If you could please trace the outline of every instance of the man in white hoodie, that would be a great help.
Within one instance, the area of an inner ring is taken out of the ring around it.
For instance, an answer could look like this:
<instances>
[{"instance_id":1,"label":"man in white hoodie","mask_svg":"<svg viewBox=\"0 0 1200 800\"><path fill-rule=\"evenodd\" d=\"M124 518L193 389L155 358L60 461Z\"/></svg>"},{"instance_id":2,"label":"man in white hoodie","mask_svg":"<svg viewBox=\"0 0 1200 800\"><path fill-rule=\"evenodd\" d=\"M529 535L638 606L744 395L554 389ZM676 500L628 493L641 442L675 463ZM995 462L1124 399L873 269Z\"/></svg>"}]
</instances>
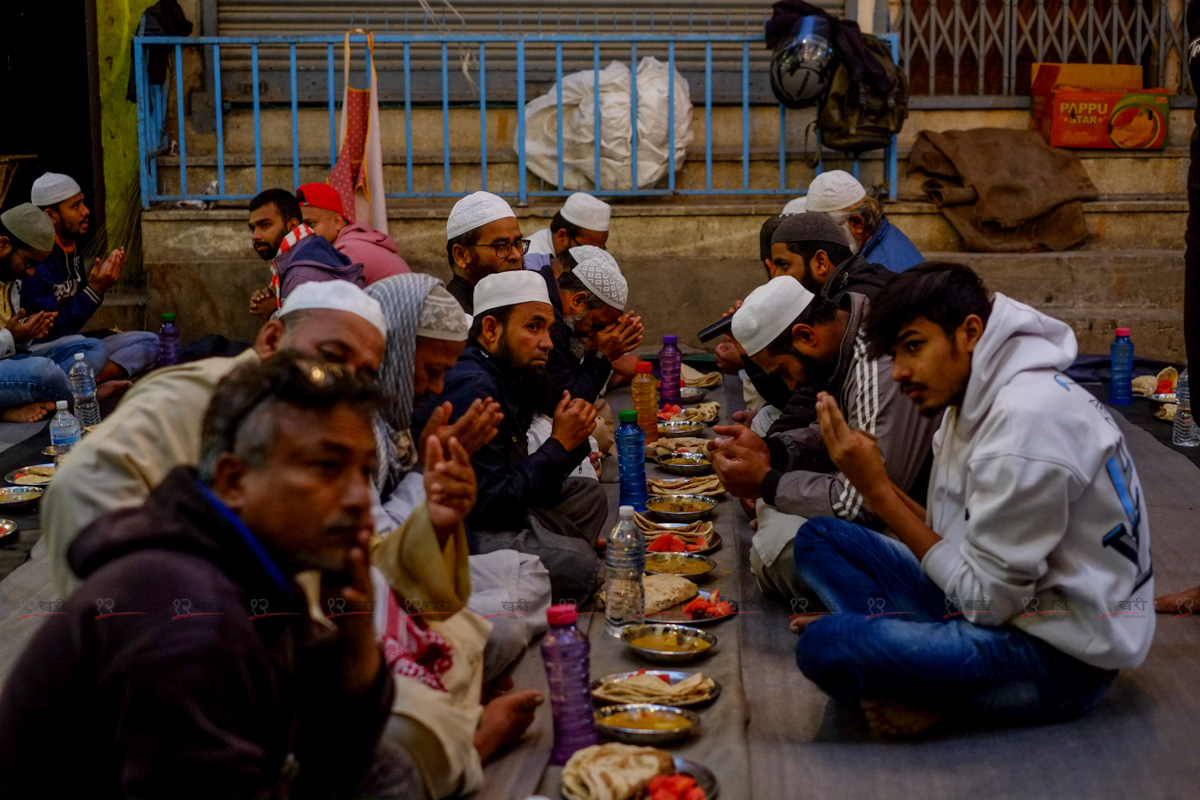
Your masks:
<instances>
[{"instance_id":1,"label":"man in white hoodie","mask_svg":"<svg viewBox=\"0 0 1200 800\"><path fill-rule=\"evenodd\" d=\"M839 701L861 704L873 731L892 734L918 733L952 710L979 719L1036 722L1064 720L1086 712L1098 704L1117 672L1143 662L1154 633L1149 528L1140 484L1121 432L1099 401L1060 372L1076 358L1076 339L1068 326L999 293L990 301L981 281L968 267L926 263L895 278L875 299L865 326L872 350L893 356L893 378L924 413L944 416L934 443L934 463L926 508L902 493L888 477L872 437L848 427L833 397L821 393L817 413L831 458L898 539L893 541L847 521L815 518L800 529L794 545L798 571L835 614L797 617L799 668Z\"/></svg>"}]
</instances>

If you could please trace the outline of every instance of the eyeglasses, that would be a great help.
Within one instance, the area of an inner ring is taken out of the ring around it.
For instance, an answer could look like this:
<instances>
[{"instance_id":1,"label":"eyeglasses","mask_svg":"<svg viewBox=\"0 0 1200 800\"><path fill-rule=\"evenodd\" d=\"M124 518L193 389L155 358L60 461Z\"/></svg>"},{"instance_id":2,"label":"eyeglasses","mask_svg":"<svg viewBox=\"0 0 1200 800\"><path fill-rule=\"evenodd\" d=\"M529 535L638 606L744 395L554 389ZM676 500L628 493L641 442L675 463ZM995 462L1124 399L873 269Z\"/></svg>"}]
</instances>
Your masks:
<instances>
[{"instance_id":1,"label":"eyeglasses","mask_svg":"<svg viewBox=\"0 0 1200 800\"><path fill-rule=\"evenodd\" d=\"M318 389L327 390L350 374L340 365L309 359L295 359L289 363L287 369L279 372L275 378L249 399L243 403L240 412L229 416L234 421L225 437L227 450L233 451L242 422L262 404L268 397L278 394L290 384L306 383Z\"/></svg>"},{"instance_id":2,"label":"eyeglasses","mask_svg":"<svg viewBox=\"0 0 1200 800\"><path fill-rule=\"evenodd\" d=\"M489 247L494 249L498 259L505 259L510 255L514 247L519 247L522 255L527 253L531 244L531 240L527 239L521 239L514 242L503 241L495 243L485 244L472 244L471 247Z\"/></svg>"}]
</instances>

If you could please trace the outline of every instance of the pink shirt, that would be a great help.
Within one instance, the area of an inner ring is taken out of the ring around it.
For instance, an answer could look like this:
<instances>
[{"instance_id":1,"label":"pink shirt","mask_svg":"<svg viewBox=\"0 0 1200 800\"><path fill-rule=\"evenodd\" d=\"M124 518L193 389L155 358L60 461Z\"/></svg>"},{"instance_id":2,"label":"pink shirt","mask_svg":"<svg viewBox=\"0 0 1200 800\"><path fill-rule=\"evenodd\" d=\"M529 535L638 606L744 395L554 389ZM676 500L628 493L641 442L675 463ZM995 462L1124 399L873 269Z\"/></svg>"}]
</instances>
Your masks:
<instances>
[{"instance_id":1,"label":"pink shirt","mask_svg":"<svg viewBox=\"0 0 1200 800\"><path fill-rule=\"evenodd\" d=\"M356 223L343 227L334 243L335 248L355 262L362 263L365 282L369 285L390 276L412 272L403 258L398 255L397 246L390 236L360 224Z\"/></svg>"}]
</instances>

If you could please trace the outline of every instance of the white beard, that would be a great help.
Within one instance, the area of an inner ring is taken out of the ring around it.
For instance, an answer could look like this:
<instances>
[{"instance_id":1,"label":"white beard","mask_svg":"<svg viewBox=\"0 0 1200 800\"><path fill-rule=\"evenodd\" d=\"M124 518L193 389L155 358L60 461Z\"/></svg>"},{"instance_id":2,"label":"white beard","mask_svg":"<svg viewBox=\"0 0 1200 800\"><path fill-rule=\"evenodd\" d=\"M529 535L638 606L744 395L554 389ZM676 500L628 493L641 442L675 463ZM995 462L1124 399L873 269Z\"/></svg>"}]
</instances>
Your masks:
<instances>
[{"instance_id":1,"label":"white beard","mask_svg":"<svg viewBox=\"0 0 1200 800\"><path fill-rule=\"evenodd\" d=\"M841 223L840 226L845 234L848 246L852 254L857 254L861 248L861 245L856 238L848 220Z\"/></svg>"}]
</instances>

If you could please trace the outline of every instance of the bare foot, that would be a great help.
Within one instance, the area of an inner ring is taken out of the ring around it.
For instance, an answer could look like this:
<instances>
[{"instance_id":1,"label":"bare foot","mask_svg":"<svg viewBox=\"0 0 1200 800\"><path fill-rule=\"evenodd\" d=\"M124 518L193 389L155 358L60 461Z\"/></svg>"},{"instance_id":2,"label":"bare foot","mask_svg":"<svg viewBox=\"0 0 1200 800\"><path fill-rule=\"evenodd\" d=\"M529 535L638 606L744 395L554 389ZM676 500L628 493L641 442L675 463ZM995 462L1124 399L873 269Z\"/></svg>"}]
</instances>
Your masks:
<instances>
[{"instance_id":1,"label":"bare foot","mask_svg":"<svg viewBox=\"0 0 1200 800\"><path fill-rule=\"evenodd\" d=\"M0 411L0 419L6 422L25 423L36 422L46 417L49 412L55 409L55 404L50 402L39 402L10 408Z\"/></svg>"},{"instance_id":2,"label":"bare foot","mask_svg":"<svg viewBox=\"0 0 1200 800\"><path fill-rule=\"evenodd\" d=\"M121 395L132 386L132 382L127 380L111 380L98 384L97 391L97 399L102 401L110 397Z\"/></svg>"},{"instance_id":3,"label":"bare foot","mask_svg":"<svg viewBox=\"0 0 1200 800\"><path fill-rule=\"evenodd\" d=\"M805 614L798 615L790 619L789 627L792 632L798 635L803 633L810 624L822 616L818 614Z\"/></svg>"},{"instance_id":4,"label":"bare foot","mask_svg":"<svg viewBox=\"0 0 1200 800\"><path fill-rule=\"evenodd\" d=\"M1200 585L1185 591L1163 596L1155 599L1154 604L1156 613L1167 613L1177 615L1200 614Z\"/></svg>"},{"instance_id":5,"label":"bare foot","mask_svg":"<svg viewBox=\"0 0 1200 800\"><path fill-rule=\"evenodd\" d=\"M874 699L861 699L860 703L872 732L877 735L899 736L914 735L929 729L943 718L944 713L919 709L894 701Z\"/></svg>"},{"instance_id":6,"label":"bare foot","mask_svg":"<svg viewBox=\"0 0 1200 800\"><path fill-rule=\"evenodd\" d=\"M517 743L532 722L537 708L545 702L545 697L539 692L532 689L500 696L485 705L482 719L479 728L474 735L474 745L484 763L503 750Z\"/></svg>"}]
</instances>

